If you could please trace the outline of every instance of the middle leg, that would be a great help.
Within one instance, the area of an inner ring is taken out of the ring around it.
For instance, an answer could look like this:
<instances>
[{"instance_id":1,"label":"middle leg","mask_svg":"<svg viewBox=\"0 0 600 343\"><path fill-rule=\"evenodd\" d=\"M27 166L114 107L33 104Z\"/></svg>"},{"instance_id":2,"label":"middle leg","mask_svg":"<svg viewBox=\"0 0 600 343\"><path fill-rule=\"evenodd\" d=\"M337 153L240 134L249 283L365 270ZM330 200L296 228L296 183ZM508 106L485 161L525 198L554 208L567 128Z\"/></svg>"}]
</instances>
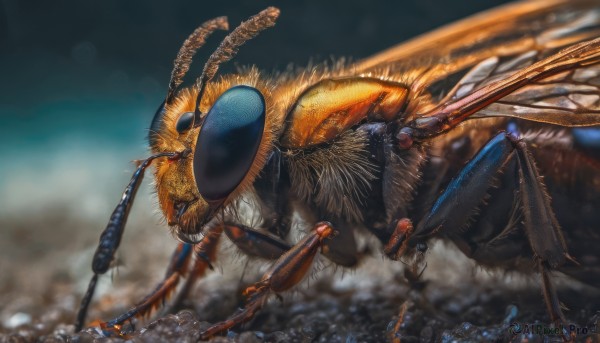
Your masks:
<instances>
[{"instance_id":1,"label":"middle leg","mask_svg":"<svg viewBox=\"0 0 600 343\"><path fill-rule=\"evenodd\" d=\"M300 241L278 259L275 263L264 275L260 281L247 288L244 292L248 299L244 308L239 310L227 320L213 325L201 333L201 339L206 339L217 334L225 331L236 325L250 320L263 306L271 292L278 293L289 289L296 285L302 280L309 270L316 255L319 247L323 245L324 240L332 238L336 233L328 222L320 222L314 226L312 232Z\"/></svg>"}]
</instances>

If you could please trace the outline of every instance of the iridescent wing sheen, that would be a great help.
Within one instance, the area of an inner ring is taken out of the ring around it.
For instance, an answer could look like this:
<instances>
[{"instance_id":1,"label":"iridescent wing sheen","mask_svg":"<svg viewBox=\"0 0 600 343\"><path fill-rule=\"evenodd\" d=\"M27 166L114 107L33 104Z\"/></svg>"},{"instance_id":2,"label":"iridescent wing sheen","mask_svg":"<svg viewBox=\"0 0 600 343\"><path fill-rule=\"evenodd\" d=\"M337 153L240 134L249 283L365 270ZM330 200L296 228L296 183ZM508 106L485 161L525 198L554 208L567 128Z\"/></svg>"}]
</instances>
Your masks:
<instances>
[{"instance_id":1,"label":"iridescent wing sheen","mask_svg":"<svg viewBox=\"0 0 600 343\"><path fill-rule=\"evenodd\" d=\"M442 132L466 119L490 116L507 116L568 126L600 125L600 41L594 38L600 37L600 1L556 1L525 1L508 5L476 15L406 42L354 65L355 71L362 75L380 74L393 76L402 75L402 80L410 86L409 104L404 115L407 121L422 117L437 116L447 121Z\"/></svg>"}]
</instances>

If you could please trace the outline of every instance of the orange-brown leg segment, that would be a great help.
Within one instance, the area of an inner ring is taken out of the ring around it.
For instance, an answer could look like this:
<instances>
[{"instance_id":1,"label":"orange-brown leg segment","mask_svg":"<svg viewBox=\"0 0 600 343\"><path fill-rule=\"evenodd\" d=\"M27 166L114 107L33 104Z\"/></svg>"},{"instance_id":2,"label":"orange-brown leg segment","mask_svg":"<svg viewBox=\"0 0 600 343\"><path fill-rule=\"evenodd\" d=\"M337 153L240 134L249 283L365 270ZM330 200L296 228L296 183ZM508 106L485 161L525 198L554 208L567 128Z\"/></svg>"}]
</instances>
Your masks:
<instances>
[{"instance_id":1,"label":"orange-brown leg segment","mask_svg":"<svg viewBox=\"0 0 600 343\"><path fill-rule=\"evenodd\" d=\"M165 279L156 287L154 291L147 296L140 302L134 306L128 311L107 322L93 322L92 326L98 325L106 335L116 334L121 336L127 334L122 329L123 324L135 317L144 317L150 314L154 309L158 308L163 301L176 289L180 279L186 272L190 264L192 248L191 244L180 243L177 247L172 256L169 266L165 275Z\"/></svg>"},{"instance_id":2,"label":"orange-brown leg segment","mask_svg":"<svg viewBox=\"0 0 600 343\"><path fill-rule=\"evenodd\" d=\"M222 227L214 227L208 231L202 241L193 246L186 243L180 243L172 257L171 261L163 282L158 285L154 291L125 313L112 320L105 322L99 324L102 330L108 334L115 332L122 336L125 333L120 331L123 324L135 317L143 317L147 316L154 310L161 306L165 301L175 290L181 279L187 277L186 281L175 302L179 302L182 298L186 296L195 281L200 277L204 275L207 270L212 268L211 262L215 259L218 241L222 231ZM189 270L192 250L196 256L193 265Z\"/></svg>"},{"instance_id":3,"label":"orange-brown leg segment","mask_svg":"<svg viewBox=\"0 0 600 343\"><path fill-rule=\"evenodd\" d=\"M407 218L401 218L396 224L393 232L388 241L383 248L384 253L392 260L399 261L402 256L412 259L409 262L401 261L407 265L404 271L404 276L413 289L422 289L425 285L421 277L426 267L425 256L424 251L421 245L417 246L411 253L407 254L408 248L408 241L413 231L413 225L411 220Z\"/></svg>"},{"instance_id":4,"label":"orange-brown leg segment","mask_svg":"<svg viewBox=\"0 0 600 343\"><path fill-rule=\"evenodd\" d=\"M247 255L273 260L278 258L291 248L289 244L277 237L267 233L261 232L246 226L237 224L224 224L224 232L231 241L243 252Z\"/></svg>"},{"instance_id":5,"label":"orange-brown leg segment","mask_svg":"<svg viewBox=\"0 0 600 343\"><path fill-rule=\"evenodd\" d=\"M302 280L309 270L316 255L324 240L332 237L336 234L329 222L320 222L315 225L311 233L295 245L278 259L272 267L266 272L261 280L248 288L243 292L247 297L246 306L242 309L238 310L233 316L222 322L213 325L201 333L201 339L207 339L214 335L225 331L238 324L248 321L254 316L257 311L261 309L271 292L281 292L287 290L296 285Z\"/></svg>"},{"instance_id":6,"label":"orange-brown leg segment","mask_svg":"<svg viewBox=\"0 0 600 343\"><path fill-rule=\"evenodd\" d=\"M195 258L194 263L189 272L180 291L168 309L169 312L180 304L189 294L197 279L204 276L208 269L213 270L212 264L216 259L216 257L218 242L221 236L222 230L222 226L216 226L208 230L204 238L198 244L194 245L194 250Z\"/></svg>"},{"instance_id":7,"label":"orange-brown leg segment","mask_svg":"<svg viewBox=\"0 0 600 343\"><path fill-rule=\"evenodd\" d=\"M409 236L413 233L413 225L411 220L407 218L403 218L398 221L394 230L389 240L384 247L384 253L391 259L396 261L400 259L404 254L406 250Z\"/></svg>"},{"instance_id":8,"label":"orange-brown leg segment","mask_svg":"<svg viewBox=\"0 0 600 343\"><path fill-rule=\"evenodd\" d=\"M393 328L389 334L389 338L390 342L395 343L401 343L401 335L400 331L404 322L404 318L409 305L407 300L405 301L404 301L400 308L399 314L395 324Z\"/></svg>"}]
</instances>

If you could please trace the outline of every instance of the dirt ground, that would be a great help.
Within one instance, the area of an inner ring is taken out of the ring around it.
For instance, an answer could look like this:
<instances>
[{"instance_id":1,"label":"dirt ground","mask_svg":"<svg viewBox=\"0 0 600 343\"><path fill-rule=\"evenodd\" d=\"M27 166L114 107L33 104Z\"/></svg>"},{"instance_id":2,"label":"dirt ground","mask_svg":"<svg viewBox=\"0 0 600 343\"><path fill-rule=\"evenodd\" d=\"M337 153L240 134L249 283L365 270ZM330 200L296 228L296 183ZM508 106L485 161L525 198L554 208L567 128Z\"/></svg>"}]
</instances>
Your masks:
<instances>
[{"instance_id":1,"label":"dirt ground","mask_svg":"<svg viewBox=\"0 0 600 343\"><path fill-rule=\"evenodd\" d=\"M422 290L411 289L403 277L401 263L386 260L377 252L365 259L356 270L337 270L325 261L318 262L316 271L294 291L283 294L282 300L273 297L252 321L212 341L219 342L389 342L397 326L397 338L402 342L561 342L561 337L533 334L511 334L512 323L520 323L522 329L533 324L547 325L548 319L537 279L500 271L483 271L454 249L440 242L427 254L428 266L424 275L426 281ZM118 342L124 339L116 337L105 338L93 327L75 335L72 325L77 307L90 277L91 258L102 224L60 215L63 211L57 208L40 217L2 220L0 243L0 342ZM160 311L148 320L136 322L136 329L129 338L136 342L157 342L162 341L195 342L208 323L224 319L242 304L241 289L259 277L267 264L241 257L232 246L224 246L216 269L201 280L188 298L171 315ZM148 292L161 278L175 242L153 216L143 219L133 216L123 241L117 268L102 277L88 318L106 320L125 311ZM600 322L600 293L563 276L557 275L561 300L570 309L566 311L568 322L588 332L577 336L577 341L600 342L600 336L593 333ZM407 308L399 324L397 319L404 303Z\"/></svg>"}]
</instances>

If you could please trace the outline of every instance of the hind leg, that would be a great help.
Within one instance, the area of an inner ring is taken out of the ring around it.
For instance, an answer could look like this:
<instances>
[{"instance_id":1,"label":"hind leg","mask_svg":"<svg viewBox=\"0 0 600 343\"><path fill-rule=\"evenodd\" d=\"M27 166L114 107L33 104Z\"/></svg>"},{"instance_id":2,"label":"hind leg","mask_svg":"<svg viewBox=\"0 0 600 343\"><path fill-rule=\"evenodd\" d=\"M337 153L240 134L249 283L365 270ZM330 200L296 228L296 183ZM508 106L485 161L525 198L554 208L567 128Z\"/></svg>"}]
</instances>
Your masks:
<instances>
[{"instance_id":1,"label":"hind leg","mask_svg":"<svg viewBox=\"0 0 600 343\"><path fill-rule=\"evenodd\" d=\"M484 200L496 177L504 167L510 167L517 176L518 184L514 186L523 216L524 235L532 252L542 279L543 294L552 322L565 322L555 289L549 277L549 273L571 260L560 228L554 214L546 188L525 142L516 138L513 134L503 132L492 138L461 171L457 177L453 179L436 201L430 210L413 231L409 221L401 218L385 247L386 254L392 258L396 259L405 254L407 249L424 244L426 240L435 235L452 236L461 250L471 257L474 252L473 247L461 241L460 234L469 224L469 218L474 211ZM510 233L501 232L501 237ZM507 227L510 232L515 227Z\"/></svg>"}]
</instances>

